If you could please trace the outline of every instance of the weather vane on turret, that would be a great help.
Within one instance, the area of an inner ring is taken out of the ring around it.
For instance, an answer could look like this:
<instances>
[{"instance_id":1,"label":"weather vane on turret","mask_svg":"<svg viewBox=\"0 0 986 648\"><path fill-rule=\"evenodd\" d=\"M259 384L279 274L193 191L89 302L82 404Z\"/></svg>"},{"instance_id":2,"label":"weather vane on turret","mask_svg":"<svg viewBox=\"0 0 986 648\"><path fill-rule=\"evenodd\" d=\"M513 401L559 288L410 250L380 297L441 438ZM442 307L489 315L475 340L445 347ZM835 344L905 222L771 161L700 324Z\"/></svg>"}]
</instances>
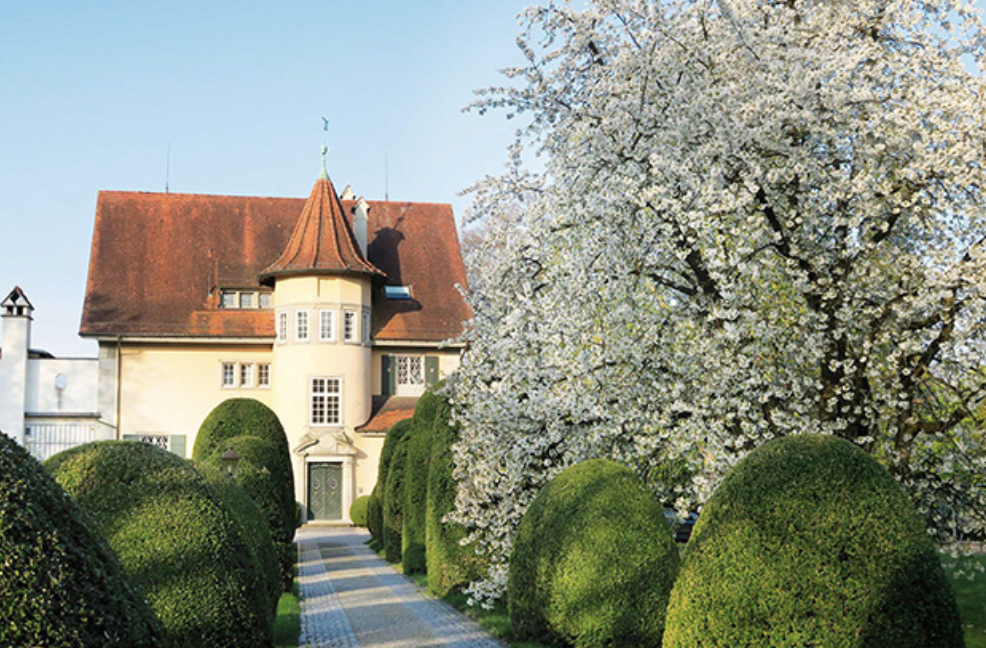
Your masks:
<instances>
[{"instance_id":1,"label":"weather vane on turret","mask_svg":"<svg viewBox=\"0 0 986 648\"><path fill-rule=\"evenodd\" d=\"M323 142L321 148L322 163L321 176L327 178L326 159L328 151L327 141L328 123L328 119L324 117L321 117L323 124Z\"/></svg>"}]
</instances>

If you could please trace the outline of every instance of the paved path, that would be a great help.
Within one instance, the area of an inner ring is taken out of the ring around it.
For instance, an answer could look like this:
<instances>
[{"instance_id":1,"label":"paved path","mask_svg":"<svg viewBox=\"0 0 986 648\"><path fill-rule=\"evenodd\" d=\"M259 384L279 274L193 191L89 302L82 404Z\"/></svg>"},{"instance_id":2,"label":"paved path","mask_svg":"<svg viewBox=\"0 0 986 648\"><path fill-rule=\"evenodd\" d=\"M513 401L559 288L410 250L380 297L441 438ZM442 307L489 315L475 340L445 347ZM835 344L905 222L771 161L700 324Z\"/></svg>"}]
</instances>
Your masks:
<instances>
[{"instance_id":1,"label":"paved path","mask_svg":"<svg viewBox=\"0 0 986 648\"><path fill-rule=\"evenodd\" d=\"M298 531L299 557L299 585L302 598L300 646L315 648L432 648L441 646L455 648L502 648L507 645L492 638L470 619L441 602L426 596L413 584L388 565L365 545L369 534L359 530L309 527Z\"/></svg>"}]
</instances>

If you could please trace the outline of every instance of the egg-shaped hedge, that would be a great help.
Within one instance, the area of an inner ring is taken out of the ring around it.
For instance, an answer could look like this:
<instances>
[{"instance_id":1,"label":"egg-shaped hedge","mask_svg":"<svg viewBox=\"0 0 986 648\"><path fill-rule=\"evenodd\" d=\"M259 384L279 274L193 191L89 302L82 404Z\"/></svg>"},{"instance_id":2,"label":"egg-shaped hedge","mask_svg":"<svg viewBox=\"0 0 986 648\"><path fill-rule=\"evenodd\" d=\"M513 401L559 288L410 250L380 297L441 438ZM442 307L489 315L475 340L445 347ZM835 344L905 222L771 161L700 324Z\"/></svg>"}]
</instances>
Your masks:
<instances>
[{"instance_id":1,"label":"egg-shaped hedge","mask_svg":"<svg viewBox=\"0 0 986 648\"><path fill-rule=\"evenodd\" d=\"M473 546L460 544L466 535L465 529L460 525L444 520L454 508L458 482L453 478L454 462L451 448L459 439L459 429L451 424L451 406L446 398L439 397L432 431L431 456L429 465L426 512L426 525L428 589L434 595L440 598L450 593L459 591L471 582L477 580L485 572L487 565L475 552Z\"/></svg>"},{"instance_id":2,"label":"egg-shaped hedge","mask_svg":"<svg viewBox=\"0 0 986 648\"><path fill-rule=\"evenodd\" d=\"M215 489L223 503L233 516L259 568L259 575L263 578L255 585L264 589L270 605L271 624L275 615L282 588L279 566L268 524L259 506L238 483L220 468L201 462L193 462L193 466L202 474Z\"/></svg>"},{"instance_id":3,"label":"egg-shaped hedge","mask_svg":"<svg viewBox=\"0 0 986 648\"><path fill-rule=\"evenodd\" d=\"M693 532L669 608L664 646L672 648L790 646L827 646L851 648L956 648L964 645L956 603L937 556L935 547L906 492L875 459L849 442L831 436L803 435L774 440L751 452L727 476L705 506Z\"/></svg>"},{"instance_id":4,"label":"egg-shaped hedge","mask_svg":"<svg viewBox=\"0 0 986 648\"><path fill-rule=\"evenodd\" d=\"M367 527L373 539L377 542L382 543L383 535L383 509L380 483L378 481L371 492L367 506Z\"/></svg>"},{"instance_id":5,"label":"egg-shaped hedge","mask_svg":"<svg viewBox=\"0 0 986 648\"><path fill-rule=\"evenodd\" d=\"M49 458L44 466L85 512L118 555L133 584L142 591L176 647L268 647L270 634L269 602L263 589L255 585L260 579L257 566L235 520L209 482L186 460L149 444L127 441L104 441L76 447Z\"/></svg>"},{"instance_id":6,"label":"egg-shaped hedge","mask_svg":"<svg viewBox=\"0 0 986 648\"><path fill-rule=\"evenodd\" d=\"M203 460L220 450L225 451L224 441L241 436L256 436L270 441L285 457L289 457L288 441L282 424L274 411L259 401L249 398L234 398L225 400L214 408L203 421L198 431L193 449L192 457L197 460Z\"/></svg>"},{"instance_id":7,"label":"egg-shaped hedge","mask_svg":"<svg viewBox=\"0 0 986 648\"><path fill-rule=\"evenodd\" d=\"M426 514L429 465L431 456L431 444L433 423L438 405L438 397L430 389L420 397L416 405L411 428L407 441L407 455L405 471L402 547L402 567L405 574L424 572L426 568Z\"/></svg>"},{"instance_id":8,"label":"egg-shaped hedge","mask_svg":"<svg viewBox=\"0 0 986 648\"><path fill-rule=\"evenodd\" d=\"M529 506L518 529L510 561L507 590L509 615L513 632L520 637L581 647L661 646L667 602L678 570L678 552L661 506L639 478L629 469L610 460L594 459L569 467L550 481Z\"/></svg>"},{"instance_id":9,"label":"egg-shaped hedge","mask_svg":"<svg viewBox=\"0 0 986 648\"><path fill-rule=\"evenodd\" d=\"M290 459L277 450L277 446L268 439L255 436L240 436L224 440L217 451L203 462L218 468L222 468L222 455L229 450L233 450L240 456L235 477L236 482L258 505L268 526L277 556L281 578L282 591L289 591L292 585L295 554L294 536L297 517L297 509L294 498Z\"/></svg>"},{"instance_id":10,"label":"egg-shaped hedge","mask_svg":"<svg viewBox=\"0 0 986 648\"><path fill-rule=\"evenodd\" d=\"M49 646L146 648L170 645L164 630L138 589L131 584L117 556L93 527L85 514L27 451L4 434L0 434L0 646Z\"/></svg>"},{"instance_id":11,"label":"egg-shaped hedge","mask_svg":"<svg viewBox=\"0 0 986 648\"><path fill-rule=\"evenodd\" d=\"M370 496L364 495L355 499L352 503L350 507L349 517L354 526L359 527L367 527L368 507Z\"/></svg>"},{"instance_id":12,"label":"egg-shaped hedge","mask_svg":"<svg viewBox=\"0 0 986 648\"><path fill-rule=\"evenodd\" d=\"M391 562L399 562L401 558L403 523L403 479L406 461L406 450L405 437L411 430L413 422L410 418L396 423L388 430L382 450L379 465L377 487L380 488L382 516L382 543L384 547L386 559ZM398 474L392 475L392 467L396 464ZM401 455L397 459L394 455Z\"/></svg>"}]
</instances>

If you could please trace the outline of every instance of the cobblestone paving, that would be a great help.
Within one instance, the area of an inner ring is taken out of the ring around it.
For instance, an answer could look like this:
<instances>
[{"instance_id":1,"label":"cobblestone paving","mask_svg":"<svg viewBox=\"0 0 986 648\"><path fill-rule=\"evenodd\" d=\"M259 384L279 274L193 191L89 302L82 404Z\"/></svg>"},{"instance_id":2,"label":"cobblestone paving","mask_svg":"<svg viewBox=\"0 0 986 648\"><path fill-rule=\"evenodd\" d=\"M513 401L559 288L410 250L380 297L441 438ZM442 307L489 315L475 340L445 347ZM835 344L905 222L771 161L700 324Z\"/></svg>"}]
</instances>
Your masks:
<instances>
[{"instance_id":1,"label":"cobblestone paving","mask_svg":"<svg viewBox=\"0 0 986 648\"><path fill-rule=\"evenodd\" d=\"M299 532L298 537L302 559L300 579L303 597L301 646L321 647L402 648L502 648L507 645L492 638L473 621L438 600L425 596L419 589L382 560L365 545L367 533L350 529L308 528Z\"/></svg>"}]
</instances>

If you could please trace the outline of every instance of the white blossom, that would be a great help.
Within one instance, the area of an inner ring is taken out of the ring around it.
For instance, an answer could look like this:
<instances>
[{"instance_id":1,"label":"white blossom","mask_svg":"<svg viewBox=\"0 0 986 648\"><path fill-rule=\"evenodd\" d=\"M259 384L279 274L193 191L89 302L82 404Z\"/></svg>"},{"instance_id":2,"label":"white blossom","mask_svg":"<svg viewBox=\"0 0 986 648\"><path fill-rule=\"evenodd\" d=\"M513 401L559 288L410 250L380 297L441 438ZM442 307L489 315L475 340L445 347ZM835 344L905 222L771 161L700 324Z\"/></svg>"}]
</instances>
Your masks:
<instances>
[{"instance_id":1,"label":"white blossom","mask_svg":"<svg viewBox=\"0 0 986 648\"><path fill-rule=\"evenodd\" d=\"M478 110L500 108L528 118L504 175L477 183L473 216L488 228L467 256L474 290L467 296L475 314L463 337L469 346L449 388L463 435L454 453L460 486L453 518L471 530L469 539L493 565L471 592L484 601L502 594L515 528L540 486L571 463L606 455L636 468L665 502L682 510L698 508L730 467L761 442L787 434L828 433L851 439L883 461L909 490L937 536L986 532L985 457L982 440L984 322L986 142L982 25L969 5L949 0L768 1L764 0L598 0L583 10L561 2L529 9L520 43L529 65L508 72L515 84L483 91ZM544 172L529 172L521 165L523 146L543 156Z\"/></svg>"}]
</instances>

